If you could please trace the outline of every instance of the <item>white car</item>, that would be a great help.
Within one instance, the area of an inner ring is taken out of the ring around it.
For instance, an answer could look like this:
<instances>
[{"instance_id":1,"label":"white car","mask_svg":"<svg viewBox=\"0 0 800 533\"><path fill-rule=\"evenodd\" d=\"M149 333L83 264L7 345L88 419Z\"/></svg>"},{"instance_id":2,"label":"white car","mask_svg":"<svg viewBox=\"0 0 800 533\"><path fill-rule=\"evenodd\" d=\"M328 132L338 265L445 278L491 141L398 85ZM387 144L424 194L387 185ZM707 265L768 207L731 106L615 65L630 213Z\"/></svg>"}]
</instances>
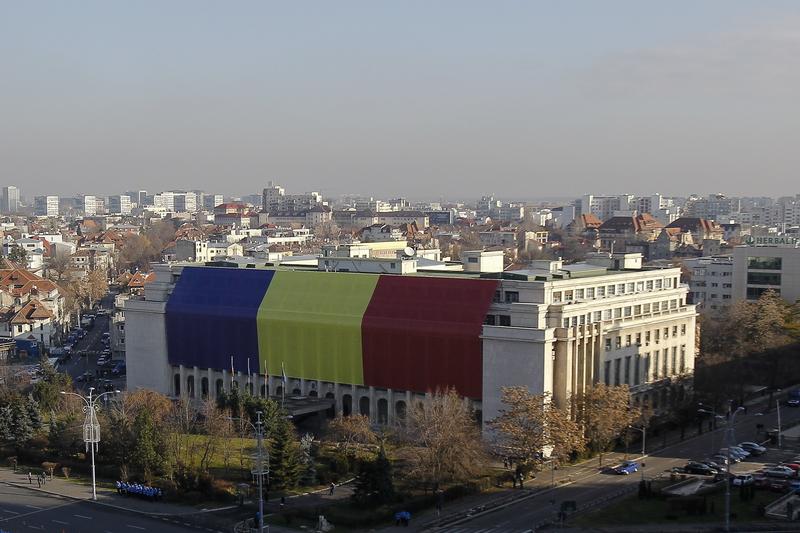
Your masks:
<instances>
[{"instance_id":1,"label":"white car","mask_svg":"<svg viewBox=\"0 0 800 533\"><path fill-rule=\"evenodd\" d=\"M754 455L760 455L766 452L768 450L765 447L753 442L746 441L739 444L738 447L743 449L748 452Z\"/></svg>"},{"instance_id":2,"label":"white car","mask_svg":"<svg viewBox=\"0 0 800 533\"><path fill-rule=\"evenodd\" d=\"M790 468L782 466L773 466L764 469L763 472L766 476L772 477L785 478L794 477L794 471Z\"/></svg>"},{"instance_id":3,"label":"white car","mask_svg":"<svg viewBox=\"0 0 800 533\"><path fill-rule=\"evenodd\" d=\"M732 485L737 486L752 485L755 480L753 474L739 474L732 478Z\"/></svg>"}]
</instances>

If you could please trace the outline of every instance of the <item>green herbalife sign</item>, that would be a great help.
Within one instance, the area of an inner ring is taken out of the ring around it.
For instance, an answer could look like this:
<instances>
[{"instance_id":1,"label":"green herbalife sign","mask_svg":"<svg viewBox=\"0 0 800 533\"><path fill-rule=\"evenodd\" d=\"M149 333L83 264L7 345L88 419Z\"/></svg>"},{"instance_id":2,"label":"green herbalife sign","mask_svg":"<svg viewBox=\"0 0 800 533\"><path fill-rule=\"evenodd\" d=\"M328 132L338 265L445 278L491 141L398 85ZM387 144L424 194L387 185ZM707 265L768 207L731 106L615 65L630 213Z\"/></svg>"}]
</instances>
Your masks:
<instances>
[{"instance_id":1,"label":"green herbalife sign","mask_svg":"<svg viewBox=\"0 0 800 533\"><path fill-rule=\"evenodd\" d=\"M760 246L776 246L797 247L800 240L798 237L790 236L747 236L745 239L745 243L749 245Z\"/></svg>"}]
</instances>

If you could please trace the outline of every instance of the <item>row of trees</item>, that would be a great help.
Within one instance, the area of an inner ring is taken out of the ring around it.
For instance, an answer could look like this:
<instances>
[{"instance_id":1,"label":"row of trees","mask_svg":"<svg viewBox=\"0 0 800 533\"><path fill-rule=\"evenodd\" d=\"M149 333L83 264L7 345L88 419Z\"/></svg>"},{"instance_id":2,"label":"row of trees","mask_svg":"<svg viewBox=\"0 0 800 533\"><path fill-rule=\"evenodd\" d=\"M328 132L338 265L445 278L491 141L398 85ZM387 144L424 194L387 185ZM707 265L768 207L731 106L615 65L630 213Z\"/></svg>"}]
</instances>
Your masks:
<instances>
[{"instance_id":1,"label":"row of trees","mask_svg":"<svg viewBox=\"0 0 800 533\"><path fill-rule=\"evenodd\" d=\"M601 464L603 453L635 423L646 423L642 412L630 406L630 394L627 386L609 386L599 383L574 398L572 406L573 413L556 405L549 394L533 394L523 387L507 387L502 389L502 401L505 406L498 417L489 424L495 430L497 450L513 459L526 470L538 470L544 462L551 461L558 464L575 457L588 448L597 453Z\"/></svg>"},{"instance_id":2,"label":"row of trees","mask_svg":"<svg viewBox=\"0 0 800 533\"><path fill-rule=\"evenodd\" d=\"M773 388L800 381L800 364L794 355L792 347L800 341L800 303L790 304L773 291L767 291L756 301L740 300L729 306L703 313L700 318L700 334L699 355L696 361L695 374L695 389L701 400L710 404L716 404L732 398L742 401L746 394L748 385L765 385Z\"/></svg>"}]
</instances>

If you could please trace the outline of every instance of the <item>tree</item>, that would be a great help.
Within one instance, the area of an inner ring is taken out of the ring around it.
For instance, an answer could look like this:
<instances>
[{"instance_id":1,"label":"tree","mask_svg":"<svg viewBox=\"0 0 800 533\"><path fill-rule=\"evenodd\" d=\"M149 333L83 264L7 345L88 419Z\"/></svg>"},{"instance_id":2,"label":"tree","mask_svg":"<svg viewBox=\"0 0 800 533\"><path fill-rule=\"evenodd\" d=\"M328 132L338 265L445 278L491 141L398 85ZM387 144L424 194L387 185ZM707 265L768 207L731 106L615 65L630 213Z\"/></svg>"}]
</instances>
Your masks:
<instances>
[{"instance_id":1,"label":"tree","mask_svg":"<svg viewBox=\"0 0 800 533\"><path fill-rule=\"evenodd\" d=\"M156 259L155 247L148 237L144 235L131 235L126 240L119 254L119 262L127 269L143 270L145 271L149 269L150 262Z\"/></svg>"},{"instance_id":2,"label":"tree","mask_svg":"<svg viewBox=\"0 0 800 533\"><path fill-rule=\"evenodd\" d=\"M26 250L17 244L14 244L10 247L8 255L8 259L13 262L23 266L23 267L27 265L27 254Z\"/></svg>"},{"instance_id":3,"label":"tree","mask_svg":"<svg viewBox=\"0 0 800 533\"><path fill-rule=\"evenodd\" d=\"M300 445L302 461L303 465L301 479L301 484L305 486L314 486L317 482L317 476L314 455L314 437L309 433L307 433L301 437Z\"/></svg>"},{"instance_id":4,"label":"tree","mask_svg":"<svg viewBox=\"0 0 800 533\"><path fill-rule=\"evenodd\" d=\"M314 237L320 240L326 241L337 240L341 234L341 230L335 222L331 221L327 221L319 224L314 227L313 230Z\"/></svg>"},{"instance_id":5,"label":"tree","mask_svg":"<svg viewBox=\"0 0 800 533\"><path fill-rule=\"evenodd\" d=\"M60 283L64 282L67 278L67 274L71 268L71 264L69 255L63 253L52 255L47 262L47 276L53 281Z\"/></svg>"},{"instance_id":6,"label":"tree","mask_svg":"<svg viewBox=\"0 0 800 533\"><path fill-rule=\"evenodd\" d=\"M445 392L437 391L418 404L410 411L406 428L406 437L411 446L408 451L409 478L424 485L437 489L443 483L466 481L481 473L487 462L487 454L473 412L455 390L451 389Z\"/></svg>"},{"instance_id":7,"label":"tree","mask_svg":"<svg viewBox=\"0 0 800 533\"><path fill-rule=\"evenodd\" d=\"M599 461L602 466L603 452L607 450L612 442L623 434L632 423L640 417L639 410L630 406L630 393L627 385L617 386L608 386L602 383L597 383L576 397L575 402L578 423L582 426L585 434L595 451L599 452Z\"/></svg>"},{"instance_id":8,"label":"tree","mask_svg":"<svg viewBox=\"0 0 800 533\"><path fill-rule=\"evenodd\" d=\"M300 447L292 423L285 418L281 418L276 425L272 438L269 460L270 468L270 486L277 490L293 489L297 484L303 468Z\"/></svg>"},{"instance_id":9,"label":"tree","mask_svg":"<svg viewBox=\"0 0 800 533\"><path fill-rule=\"evenodd\" d=\"M352 451L353 447L359 444L369 445L377 443L377 438L370 424L369 417L359 414L351 414L351 415L338 417L330 421L329 428L331 435L337 442L337 446L343 453L348 454Z\"/></svg>"},{"instance_id":10,"label":"tree","mask_svg":"<svg viewBox=\"0 0 800 533\"><path fill-rule=\"evenodd\" d=\"M50 364L47 358L42 358L41 362L42 374L41 379L34 384L32 394L33 398L44 411L50 411L58 406L61 400L60 391L68 391L72 389L72 380L69 374L57 372L54 367Z\"/></svg>"},{"instance_id":11,"label":"tree","mask_svg":"<svg viewBox=\"0 0 800 533\"><path fill-rule=\"evenodd\" d=\"M135 443L131 455L131 463L143 473L145 480L151 480L154 474L163 469L164 463L164 452L166 447L163 438L163 434L157 429L152 416L147 410L142 410L137 414L134 424Z\"/></svg>"},{"instance_id":12,"label":"tree","mask_svg":"<svg viewBox=\"0 0 800 533\"><path fill-rule=\"evenodd\" d=\"M392 479L392 471L391 464L386 455L384 447L380 446L377 456L371 460L362 461L355 482L355 489L352 498L358 503L364 505L381 505L393 501L395 497L395 491Z\"/></svg>"},{"instance_id":13,"label":"tree","mask_svg":"<svg viewBox=\"0 0 800 533\"><path fill-rule=\"evenodd\" d=\"M557 407L552 401L549 394L538 395L532 394L524 387L503 387L501 401L507 407L500 411L500 415L490 422L491 427L495 430L502 450L524 466L536 468L544 461L544 454L548 453L553 460L560 461L574 452L580 452L585 448L585 442L580 427L570 416L568 412Z\"/></svg>"}]
</instances>

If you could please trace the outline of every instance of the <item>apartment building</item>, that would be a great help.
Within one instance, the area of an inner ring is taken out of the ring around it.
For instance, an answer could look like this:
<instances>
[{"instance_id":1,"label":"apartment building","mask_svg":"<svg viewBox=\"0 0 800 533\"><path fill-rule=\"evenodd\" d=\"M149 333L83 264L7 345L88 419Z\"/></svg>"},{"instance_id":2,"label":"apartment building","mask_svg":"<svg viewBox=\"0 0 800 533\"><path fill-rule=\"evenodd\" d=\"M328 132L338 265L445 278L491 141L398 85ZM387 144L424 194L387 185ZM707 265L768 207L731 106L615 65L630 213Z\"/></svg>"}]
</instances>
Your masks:
<instances>
[{"instance_id":1,"label":"apartment building","mask_svg":"<svg viewBox=\"0 0 800 533\"><path fill-rule=\"evenodd\" d=\"M707 256L709 257L687 258L684 263L689 272L689 299L699 310L710 309L714 310L733 302L733 280L734 264L732 256Z\"/></svg>"},{"instance_id":2,"label":"apartment building","mask_svg":"<svg viewBox=\"0 0 800 533\"><path fill-rule=\"evenodd\" d=\"M57 217L59 214L59 196L49 195L47 196L36 196L34 199L34 212L36 216L53 217Z\"/></svg>"},{"instance_id":3,"label":"apartment building","mask_svg":"<svg viewBox=\"0 0 800 533\"><path fill-rule=\"evenodd\" d=\"M130 215L132 210L132 198L128 195L115 195L108 198L108 210L110 214Z\"/></svg>"}]
</instances>

